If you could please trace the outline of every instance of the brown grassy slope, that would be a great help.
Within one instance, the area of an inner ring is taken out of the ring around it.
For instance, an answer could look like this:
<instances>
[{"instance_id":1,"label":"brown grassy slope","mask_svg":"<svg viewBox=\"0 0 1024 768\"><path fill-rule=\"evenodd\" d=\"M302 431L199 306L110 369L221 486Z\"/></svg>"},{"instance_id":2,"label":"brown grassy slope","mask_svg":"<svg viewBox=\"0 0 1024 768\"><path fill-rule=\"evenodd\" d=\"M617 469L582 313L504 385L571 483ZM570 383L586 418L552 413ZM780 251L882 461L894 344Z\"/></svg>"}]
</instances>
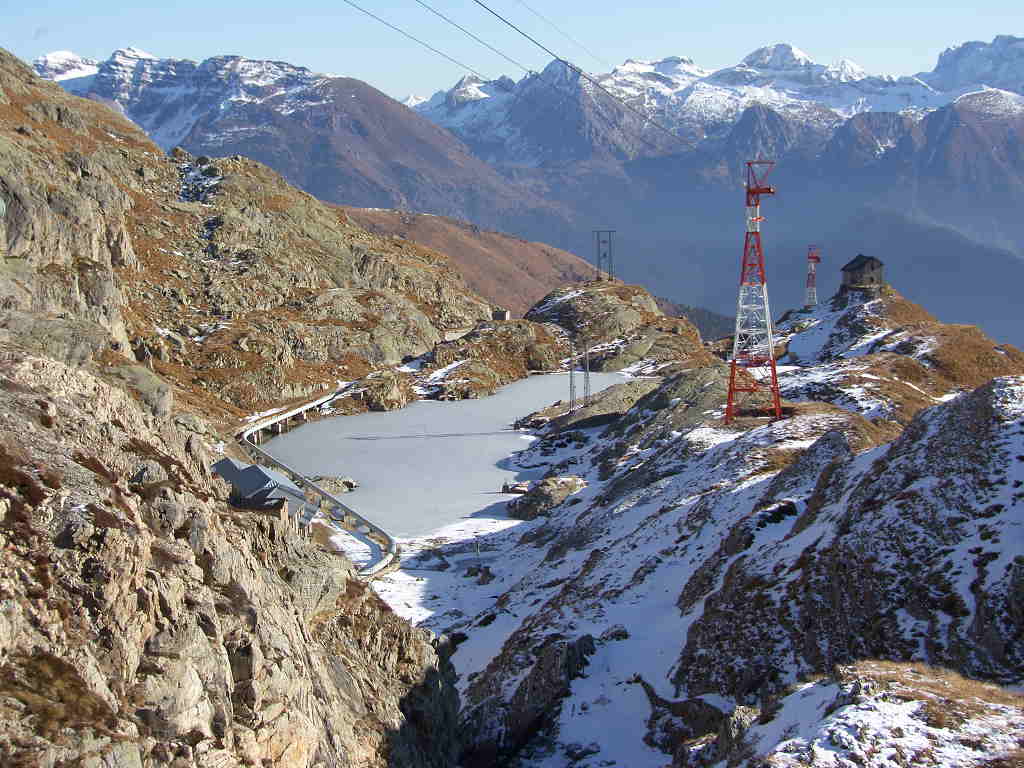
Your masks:
<instances>
[{"instance_id":1,"label":"brown grassy slope","mask_svg":"<svg viewBox=\"0 0 1024 768\"><path fill-rule=\"evenodd\" d=\"M0 49L0 190L8 201L8 243L20 271L4 284L25 286L3 307L59 326L80 315L80 305L106 321L97 333L100 348L118 339L116 350L90 356L95 366L112 369L128 365L144 349L154 369L177 388L177 402L220 421L318 390L430 348L448 328L462 328L490 314L484 302L472 294L444 255L410 241L368 233L338 209L321 203L255 161L235 156L214 161L222 181L206 203L181 201L180 159L168 158L135 126L103 105L66 94L58 85L41 80L15 58ZM123 240L116 250L107 241Z\"/></svg>"},{"instance_id":2,"label":"brown grassy slope","mask_svg":"<svg viewBox=\"0 0 1024 768\"><path fill-rule=\"evenodd\" d=\"M352 220L371 232L386 235L397 235L423 244L446 254L459 269L472 290L498 306L510 309L514 316L520 317L539 299L554 288L593 276L593 267L576 255L539 242L532 242L497 232L484 230L462 221L445 217L396 211L344 207Z\"/></svg>"}]
</instances>

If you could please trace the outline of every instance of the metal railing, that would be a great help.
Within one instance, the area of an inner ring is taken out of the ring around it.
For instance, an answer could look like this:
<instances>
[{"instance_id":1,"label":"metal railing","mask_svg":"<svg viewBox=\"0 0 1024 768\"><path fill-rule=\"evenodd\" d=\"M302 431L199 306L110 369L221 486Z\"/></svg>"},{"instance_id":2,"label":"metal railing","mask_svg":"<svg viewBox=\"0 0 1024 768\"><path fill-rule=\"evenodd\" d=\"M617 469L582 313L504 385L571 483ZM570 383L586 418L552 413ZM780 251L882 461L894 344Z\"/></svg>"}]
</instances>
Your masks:
<instances>
[{"instance_id":1,"label":"metal railing","mask_svg":"<svg viewBox=\"0 0 1024 768\"><path fill-rule=\"evenodd\" d=\"M236 432L236 438L240 445L253 456L286 472L301 489L310 489L333 509L339 510L344 516L353 518L357 523L366 527L371 534L381 539L384 545L381 549L382 555L380 559L360 569L359 574L362 578L368 580L392 564L397 558L397 543L392 536L377 525L364 517L333 495L293 468L270 455L257 446L250 438L255 433L268 428L277 423L324 404L335 398L340 392L336 391L285 412L275 414L259 420Z\"/></svg>"}]
</instances>

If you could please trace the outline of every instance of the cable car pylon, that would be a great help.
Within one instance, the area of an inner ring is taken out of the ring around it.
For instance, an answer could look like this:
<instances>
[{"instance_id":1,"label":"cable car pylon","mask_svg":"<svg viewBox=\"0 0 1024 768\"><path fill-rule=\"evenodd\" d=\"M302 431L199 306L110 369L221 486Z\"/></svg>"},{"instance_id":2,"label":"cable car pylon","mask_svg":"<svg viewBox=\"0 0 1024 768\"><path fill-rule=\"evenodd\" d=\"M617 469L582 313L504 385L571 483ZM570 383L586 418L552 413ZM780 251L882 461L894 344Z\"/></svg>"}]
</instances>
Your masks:
<instances>
[{"instance_id":1,"label":"cable car pylon","mask_svg":"<svg viewBox=\"0 0 1024 768\"><path fill-rule=\"evenodd\" d=\"M774 161L754 160L746 163L746 231L740 278L733 351L731 363L725 422L730 424L740 412L740 395L767 392L770 398L769 409L774 419L782 418L781 400L774 351L774 343L760 228L763 218L760 214L760 196L775 194L775 189L767 184L767 177L774 165Z\"/></svg>"}]
</instances>

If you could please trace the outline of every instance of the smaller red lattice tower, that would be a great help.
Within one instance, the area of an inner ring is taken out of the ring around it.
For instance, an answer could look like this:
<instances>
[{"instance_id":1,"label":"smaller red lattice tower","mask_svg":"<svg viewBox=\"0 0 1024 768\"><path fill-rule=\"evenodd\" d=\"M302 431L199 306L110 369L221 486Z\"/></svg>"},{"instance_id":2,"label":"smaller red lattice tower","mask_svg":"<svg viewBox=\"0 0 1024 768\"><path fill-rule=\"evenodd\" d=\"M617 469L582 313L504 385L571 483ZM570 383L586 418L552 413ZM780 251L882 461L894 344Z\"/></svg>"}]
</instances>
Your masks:
<instances>
[{"instance_id":1,"label":"smaller red lattice tower","mask_svg":"<svg viewBox=\"0 0 1024 768\"><path fill-rule=\"evenodd\" d=\"M808 261L806 285L805 308L812 308L818 305L818 300L816 286L816 269L821 260L818 246L814 245L810 245L808 249L807 263Z\"/></svg>"},{"instance_id":2,"label":"smaller red lattice tower","mask_svg":"<svg viewBox=\"0 0 1024 768\"><path fill-rule=\"evenodd\" d=\"M741 268L733 353L731 364L725 423L730 424L741 410L740 396L744 394L767 393L770 399L769 409L775 420L782 417L781 401L774 354L773 332L768 297L764 255L761 240L760 226L763 219L760 214L760 196L775 194L775 189L767 184L767 177L773 166L774 161L756 160L747 162L746 197L746 231L743 257Z\"/></svg>"}]
</instances>

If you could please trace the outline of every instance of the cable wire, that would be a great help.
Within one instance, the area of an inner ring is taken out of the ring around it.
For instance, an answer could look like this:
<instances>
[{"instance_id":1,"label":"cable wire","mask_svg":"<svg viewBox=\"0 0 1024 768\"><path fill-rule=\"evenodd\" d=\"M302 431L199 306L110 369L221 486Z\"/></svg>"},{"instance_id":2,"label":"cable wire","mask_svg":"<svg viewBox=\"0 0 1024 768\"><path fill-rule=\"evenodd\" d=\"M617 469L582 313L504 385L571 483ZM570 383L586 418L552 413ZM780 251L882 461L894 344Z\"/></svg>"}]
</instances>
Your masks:
<instances>
[{"instance_id":1,"label":"cable wire","mask_svg":"<svg viewBox=\"0 0 1024 768\"><path fill-rule=\"evenodd\" d=\"M421 0L415 0L418 4L456 28L463 32L470 37L507 61L520 68L529 74L535 72L532 69L510 57L485 41L470 31Z\"/></svg>"},{"instance_id":2,"label":"cable wire","mask_svg":"<svg viewBox=\"0 0 1024 768\"><path fill-rule=\"evenodd\" d=\"M408 33L380 17L356 4L350 0L342 0L347 4L365 14L378 21L409 39L437 54L460 67L474 74L484 81L490 81L487 77L471 67L457 60L445 53Z\"/></svg>"},{"instance_id":3,"label":"cable wire","mask_svg":"<svg viewBox=\"0 0 1024 768\"><path fill-rule=\"evenodd\" d=\"M614 68L614 66L596 54L581 42L564 31L548 18L532 7L523 0L517 0L517 2L550 26L557 32L591 56L593 59L610 68Z\"/></svg>"},{"instance_id":4,"label":"cable wire","mask_svg":"<svg viewBox=\"0 0 1024 768\"><path fill-rule=\"evenodd\" d=\"M619 105L639 116L643 120L649 122L673 138L687 146L683 140L646 115L623 101L577 66L562 58L479 1L474 0L479 5L524 36L555 59L589 81ZM429 50L475 75L485 82L492 82L489 78L474 69L394 25L350 0L342 0L347 4ZM574 93L560 88L554 83L544 79L543 74L534 71L495 48L421 1L416 1L423 6L515 65L523 69L530 75L535 75L541 83L553 90L572 97ZM659 149L639 133L623 128L624 132L630 134L654 151Z\"/></svg>"},{"instance_id":5,"label":"cable wire","mask_svg":"<svg viewBox=\"0 0 1024 768\"><path fill-rule=\"evenodd\" d=\"M683 139L651 118L621 99L579 67L560 56L502 16L490 8L480 0L473 0L474 2L564 65L605 93L617 103L685 146L689 147Z\"/></svg>"}]
</instances>

